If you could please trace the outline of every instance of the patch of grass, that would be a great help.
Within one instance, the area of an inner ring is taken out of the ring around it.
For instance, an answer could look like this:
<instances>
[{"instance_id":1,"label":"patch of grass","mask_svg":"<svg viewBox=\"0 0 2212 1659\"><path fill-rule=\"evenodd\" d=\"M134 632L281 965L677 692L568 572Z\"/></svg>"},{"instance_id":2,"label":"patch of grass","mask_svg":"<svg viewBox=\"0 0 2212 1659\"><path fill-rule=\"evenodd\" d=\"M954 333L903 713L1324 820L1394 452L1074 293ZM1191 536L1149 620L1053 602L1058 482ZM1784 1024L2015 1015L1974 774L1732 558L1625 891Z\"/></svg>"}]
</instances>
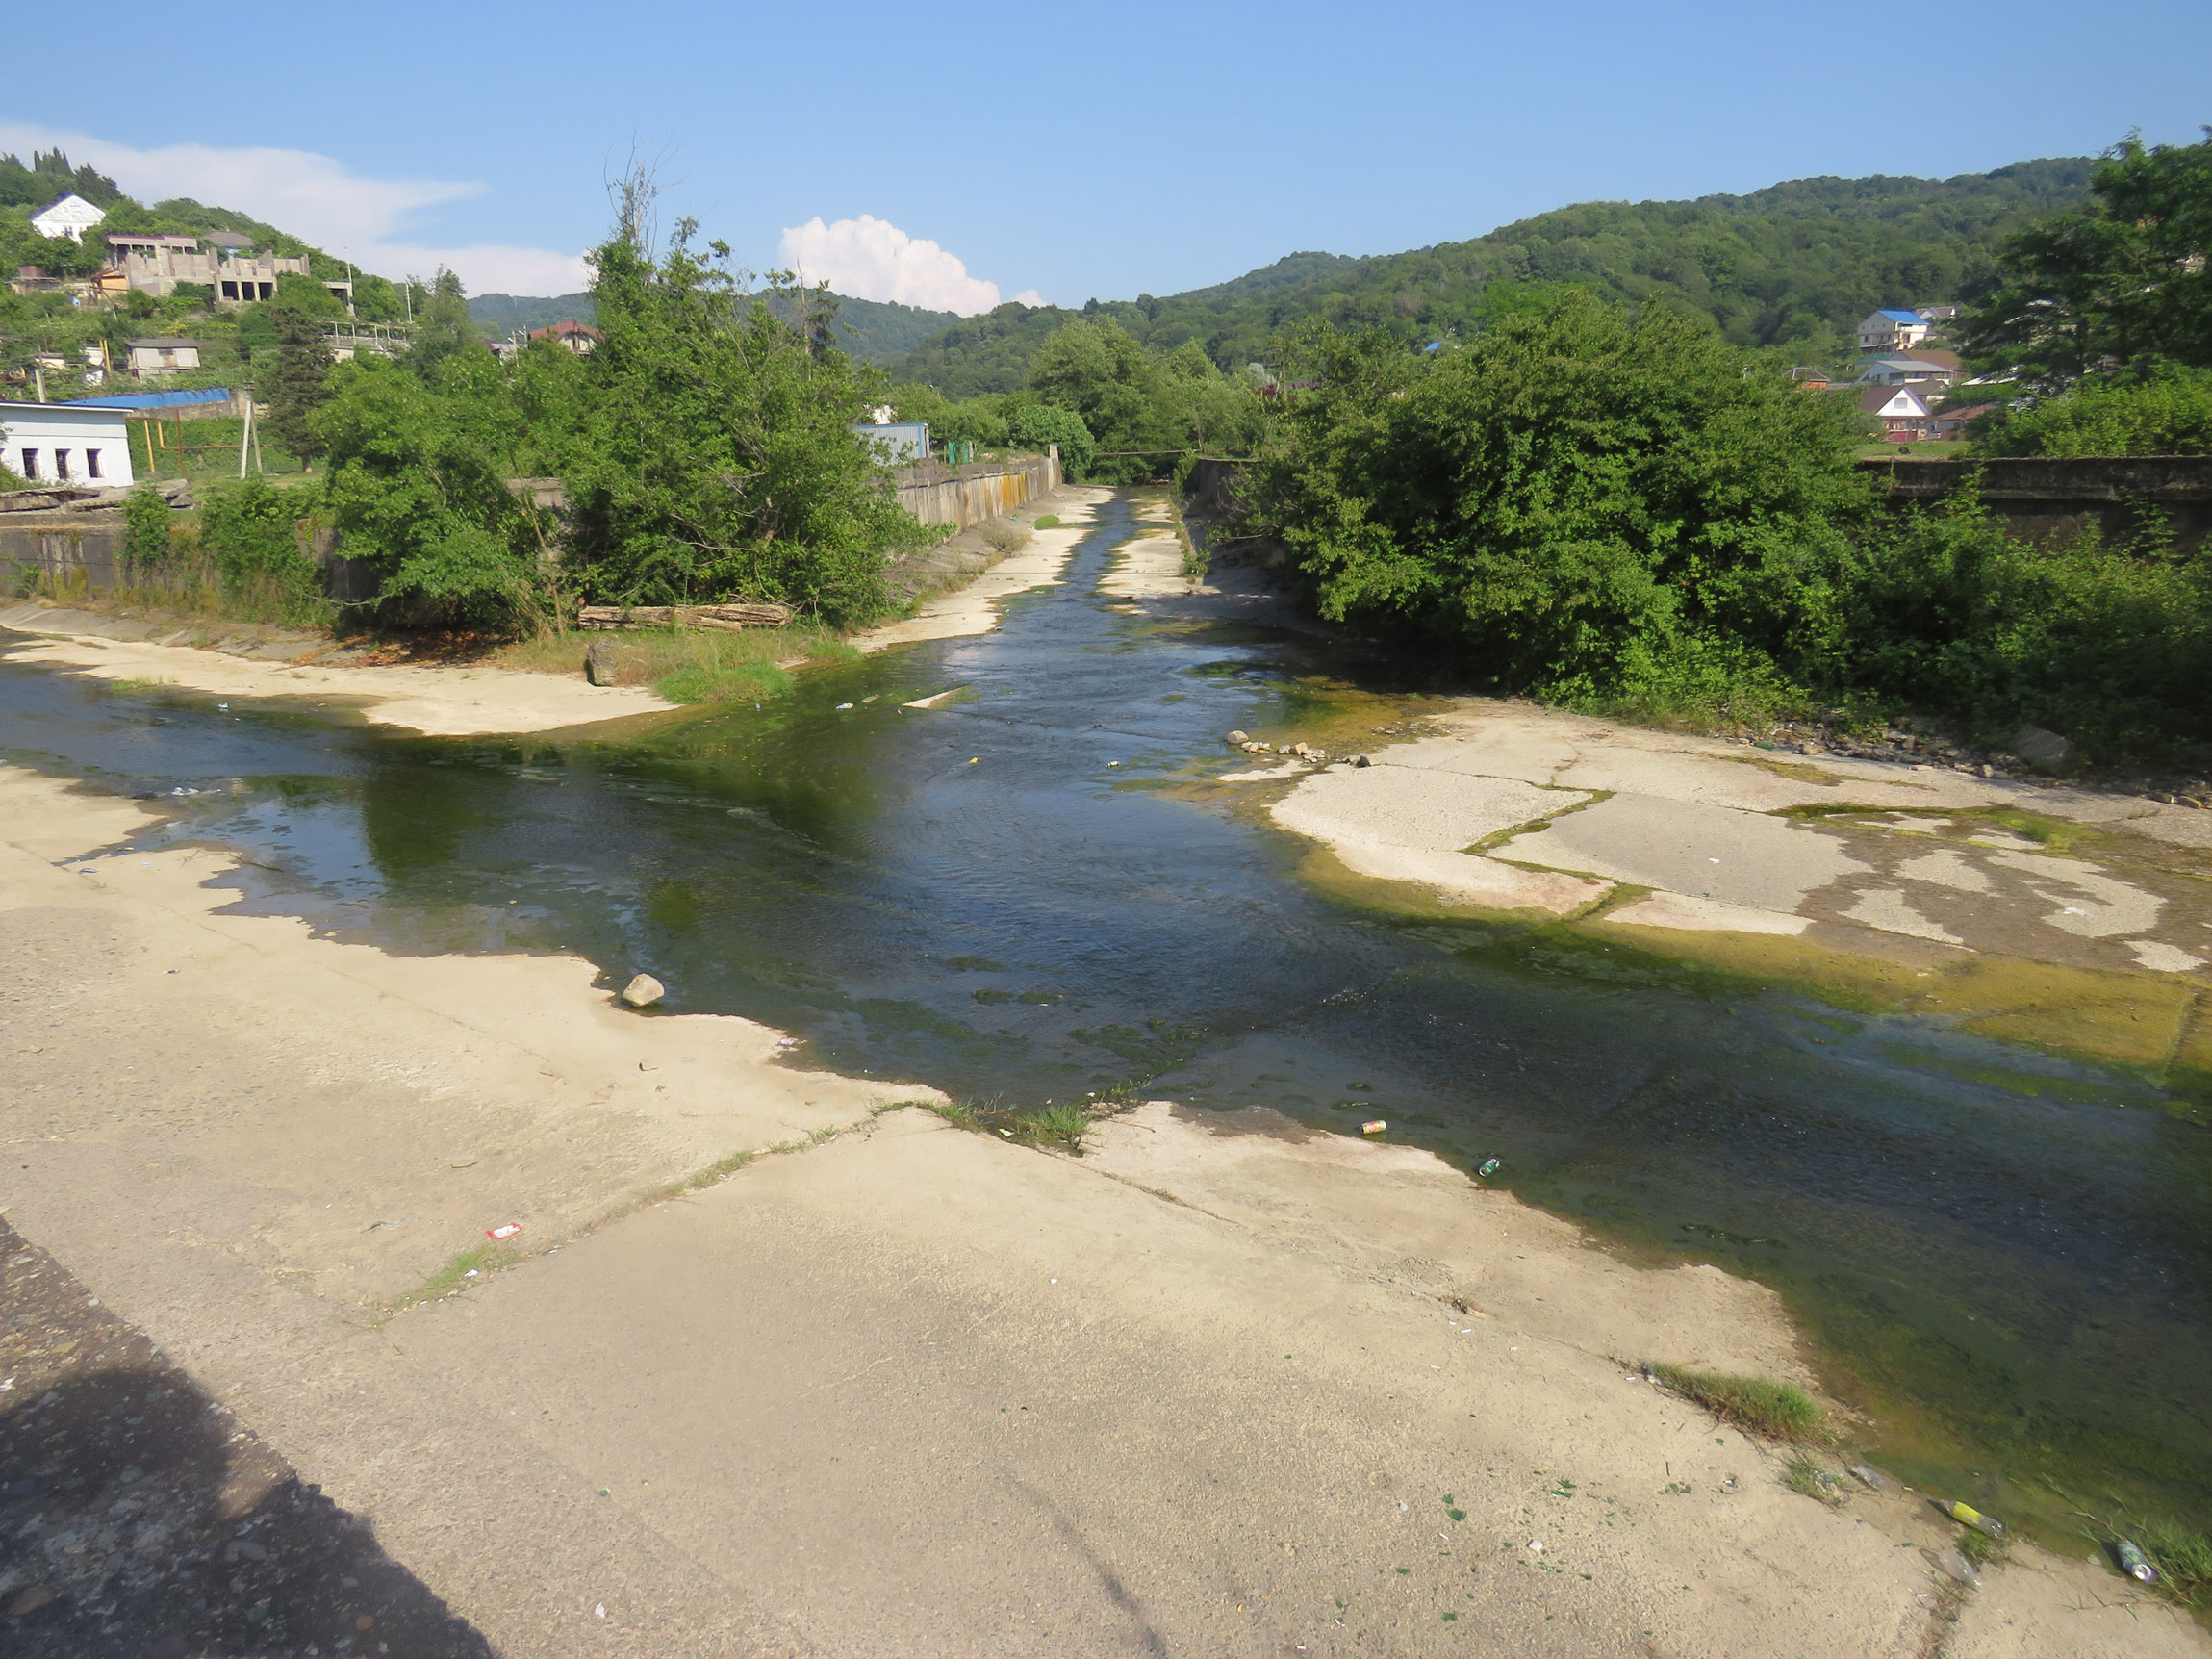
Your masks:
<instances>
[{"instance_id":1,"label":"patch of grass","mask_svg":"<svg viewBox=\"0 0 2212 1659\"><path fill-rule=\"evenodd\" d=\"M1979 1571L2002 1556L2009 1546L2009 1540L1993 1537L1972 1526L1962 1527L1954 1541L1960 1554Z\"/></svg>"},{"instance_id":2,"label":"patch of grass","mask_svg":"<svg viewBox=\"0 0 2212 1659\"><path fill-rule=\"evenodd\" d=\"M1772 1440L1792 1442L1819 1442L1830 1437L1822 1409L1797 1387L1769 1378L1702 1372L1662 1363L1650 1363L1649 1373L1666 1388L1741 1428Z\"/></svg>"},{"instance_id":3,"label":"patch of grass","mask_svg":"<svg viewBox=\"0 0 2212 1659\"><path fill-rule=\"evenodd\" d=\"M1057 1147L1080 1156L1082 1136L1094 1121L1123 1108L1134 1094L1133 1085L1123 1085L1081 1104L1048 1103L1040 1108L1025 1109L1007 1106L1001 1101L953 1100L928 1108L955 1127L977 1133L989 1134L1032 1147Z\"/></svg>"},{"instance_id":4,"label":"patch of grass","mask_svg":"<svg viewBox=\"0 0 2212 1659\"><path fill-rule=\"evenodd\" d=\"M2212 1605L2212 1534L2177 1524L2152 1521L2138 1523L2130 1536L2161 1573L2161 1583L2170 1596L2192 1606Z\"/></svg>"},{"instance_id":5,"label":"patch of grass","mask_svg":"<svg viewBox=\"0 0 2212 1659\"><path fill-rule=\"evenodd\" d=\"M169 688L174 683L165 678L155 677L130 677L110 682L107 689L112 693L124 695L148 693Z\"/></svg>"},{"instance_id":6,"label":"patch of grass","mask_svg":"<svg viewBox=\"0 0 2212 1659\"><path fill-rule=\"evenodd\" d=\"M1033 527L1037 529L1050 529L1058 527L1060 521L1056 515L1048 514L1040 516L1033 521Z\"/></svg>"},{"instance_id":7,"label":"patch of grass","mask_svg":"<svg viewBox=\"0 0 2212 1659\"><path fill-rule=\"evenodd\" d=\"M391 1300L383 1309L387 1316L446 1296L464 1286L471 1272L480 1277L516 1264L524 1259L521 1253L495 1245L488 1244L461 1251L416 1289Z\"/></svg>"},{"instance_id":8,"label":"patch of grass","mask_svg":"<svg viewBox=\"0 0 2212 1659\"><path fill-rule=\"evenodd\" d=\"M1784 1482L1791 1490L1832 1507L1841 1507L1843 1500L1836 1475L1813 1459L1801 1455L1792 1459L1784 1469Z\"/></svg>"},{"instance_id":9,"label":"patch of grass","mask_svg":"<svg viewBox=\"0 0 2212 1659\"><path fill-rule=\"evenodd\" d=\"M551 634L500 646L490 658L496 666L527 672L580 675L588 648L601 645L612 654L614 684L653 687L672 702L693 703L763 700L786 694L794 684L786 665L854 659L859 653L833 631L795 626L730 633L704 629L645 628Z\"/></svg>"},{"instance_id":10,"label":"patch of grass","mask_svg":"<svg viewBox=\"0 0 2212 1659\"><path fill-rule=\"evenodd\" d=\"M1007 554L1029 544L1031 538L1029 532L1018 529L1009 524L994 521L983 525L980 532L982 538L994 550L1003 555Z\"/></svg>"}]
</instances>

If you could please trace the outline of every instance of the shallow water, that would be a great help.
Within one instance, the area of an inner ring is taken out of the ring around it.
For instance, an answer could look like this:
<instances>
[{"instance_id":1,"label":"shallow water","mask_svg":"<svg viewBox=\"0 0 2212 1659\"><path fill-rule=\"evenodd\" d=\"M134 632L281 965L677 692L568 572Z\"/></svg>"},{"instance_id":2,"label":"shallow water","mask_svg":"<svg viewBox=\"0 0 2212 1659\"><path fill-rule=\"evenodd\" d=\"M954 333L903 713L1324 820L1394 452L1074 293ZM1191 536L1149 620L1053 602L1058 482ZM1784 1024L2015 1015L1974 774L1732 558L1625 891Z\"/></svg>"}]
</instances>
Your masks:
<instances>
[{"instance_id":1,"label":"shallow water","mask_svg":"<svg viewBox=\"0 0 2212 1659\"><path fill-rule=\"evenodd\" d=\"M1293 874L1301 846L1248 819L1146 785L1187 778L1232 727L1272 727L1328 700L1309 645L1148 622L1093 592L1131 511L1118 499L1081 545L1065 584L1014 598L1001 630L809 673L790 698L539 739L417 739L173 692L104 690L0 660L0 756L169 798L179 816L133 845L194 839L246 850L237 902L403 951L563 949L588 957L613 985L645 969L668 983L674 1009L742 1013L803 1036L812 1062L1014 1102L1066 1101L1127 1080L1199 1105L1268 1104L1335 1129L1373 1116L1465 1163L1503 1158L1502 1185L1624 1242L1708 1259L1779 1286L1816 1333L1840 1388L1876 1410L1884 1450L1909 1479L2014 1513L2212 1508L2212 1426L2205 1417L2212 1136L2141 1081L1958 1034L1934 1021L1843 1015L1790 993L1589 943L1557 929L1518 934L1375 914L1310 890ZM970 695L930 712L899 703L959 685Z\"/></svg>"}]
</instances>

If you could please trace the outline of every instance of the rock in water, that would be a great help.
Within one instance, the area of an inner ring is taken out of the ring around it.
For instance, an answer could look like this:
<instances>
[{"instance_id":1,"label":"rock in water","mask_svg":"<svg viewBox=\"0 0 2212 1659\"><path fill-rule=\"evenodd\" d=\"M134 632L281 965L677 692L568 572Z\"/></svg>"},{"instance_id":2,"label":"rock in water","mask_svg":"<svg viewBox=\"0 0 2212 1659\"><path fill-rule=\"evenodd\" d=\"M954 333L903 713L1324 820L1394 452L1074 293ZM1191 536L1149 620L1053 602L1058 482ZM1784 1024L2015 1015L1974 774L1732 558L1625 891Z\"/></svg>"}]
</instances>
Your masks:
<instances>
[{"instance_id":1,"label":"rock in water","mask_svg":"<svg viewBox=\"0 0 2212 1659\"><path fill-rule=\"evenodd\" d=\"M630 1007L641 1008L658 1001L665 995L665 988L660 982L648 975L639 974L626 985L621 994L621 999Z\"/></svg>"},{"instance_id":2,"label":"rock in water","mask_svg":"<svg viewBox=\"0 0 2212 1659\"><path fill-rule=\"evenodd\" d=\"M614 651L606 642L594 642L587 650L583 671L588 682L596 686L608 686L614 684L615 667Z\"/></svg>"},{"instance_id":3,"label":"rock in water","mask_svg":"<svg viewBox=\"0 0 2212 1659\"><path fill-rule=\"evenodd\" d=\"M2066 757L2071 748L2070 740L2040 727L2030 724L2022 727L2015 737L2013 746L2015 753L2029 763L2041 766L2054 765Z\"/></svg>"},{"instance_id":4,"label":"rock in water","mask_svg":"<svg viewBox=\"0 0 2212 1659\"><path fill-rule=\"evenodd\" d=\"M1252 741L1247 733L1241 730L1232 730L1227 736L1225 741L1230 744L1241 747Z\"/></svg>"}]
</instances>

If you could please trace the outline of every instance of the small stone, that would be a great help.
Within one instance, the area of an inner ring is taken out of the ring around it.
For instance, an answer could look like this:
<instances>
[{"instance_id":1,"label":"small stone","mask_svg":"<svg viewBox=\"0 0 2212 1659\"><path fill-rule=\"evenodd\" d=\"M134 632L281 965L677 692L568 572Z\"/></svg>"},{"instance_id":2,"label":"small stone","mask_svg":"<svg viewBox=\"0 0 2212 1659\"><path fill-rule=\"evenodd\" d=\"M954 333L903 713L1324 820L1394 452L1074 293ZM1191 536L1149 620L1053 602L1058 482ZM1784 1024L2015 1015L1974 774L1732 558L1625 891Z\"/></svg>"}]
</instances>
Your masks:
<instances>
[{"instance_id":1,"label":"small stone","mask_svg":"<svg viewBox=\"0 0 2212 1659\"><path fill-rule=\"evenodd\" d=\"M1823 746L1816 742L1808 741L1799 744L1799 751L1802 754L1811 755L1817 755L1823 753Z\"/></svg>"},{"instance_id":2,"label":"small stone","mask_svg":"<svg viewBox=\"0 0 2212 1659\"><path fill-rule=\"evenodd\" d=\"M1885 1483L1882 1476L1869 1466L1854 1463L1846 1466L1848 1472L1870 1490L1878 1492L1884 1490Z\"/></svg>"},{"instance_id":3,"label":"small stone","mask_svg":"<svg viewBox=\"0 0 2212 1659\"><path fill-rule=\"evenodd\" d=\"M11 1618L23 1618L47 1606L56 1599L56 1594L49 1588L42 1585L35 1585L23 1591L9 1603L8 1613Z\"/></svg>"},{"instance_id":4,"label":"small stone","mask_svg":"<svg viewBox=\"0 0 2212 1659\"><path fill-rule=\"evenodd\" d=\"M2022 725L2014 740L2014 749L2021 757L2034 765L2053 765L2065 759L2071 749L2070 740L2035 725Z\"/></svg>"},{"instance_id":5,"label":"small stone","mask_svg":"<svg viewBox=\"0 0 2212 1659\"><path fill-rule=\"evenodd\" d=\"M1350 764L1356 768L1366 768L1371 766L1372 762L1369 755L1362 753L1352 758Z\"/></svg>"},{"instance_id":6,"label":"small stone","mask_svg":"<svg viewBox=\"0 0 2212 1659\"><path fill-rule=\"evenodd\" d=\"M587 649L584 666L585 677L590 684L597 686L609 686L615 683L616 663L612 646L608 642L598 641L591 644Z\"/></svg>"},{"instance_id":7,"label":"small stone","mask_svg":"<svg viewBox=\"0 0 2212 1659\"><path fill-rule=\"evenodd\" d=\"M660 982L648 975L639 974L622 991L620 999L634 1008L642 1008L660 1000L665 994L665 988Z\"/></svg>"},{"instance_id":8,"label":"small stone","mask_svg":"<svg viewBox=\"0 0 2212 1659\"><path fill-rule=\"evenodd\" d=\"M1251 740L1248 733L1241 730L1233 730L1227 734L1225 741L1231 745L1241 746L1248 744Z\"/></svg>"}]
</instances>

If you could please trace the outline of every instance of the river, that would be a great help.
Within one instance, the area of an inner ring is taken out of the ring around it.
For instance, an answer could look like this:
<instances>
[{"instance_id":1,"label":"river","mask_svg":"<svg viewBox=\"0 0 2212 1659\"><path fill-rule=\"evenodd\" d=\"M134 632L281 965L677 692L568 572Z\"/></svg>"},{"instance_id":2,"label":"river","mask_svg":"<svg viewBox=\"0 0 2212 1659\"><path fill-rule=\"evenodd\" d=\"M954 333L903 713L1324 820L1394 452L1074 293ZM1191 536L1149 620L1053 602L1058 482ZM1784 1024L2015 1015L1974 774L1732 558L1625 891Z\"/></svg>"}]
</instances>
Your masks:
<instances>
[{"instance_id":1,"label":"river","mask_svg":"<svg viewBox=\"0 0 2212 1659\"><path fill-rule=\"evenodd\" d=\"M1184 787L1220 759L1222 732L1404 702L1297 635L1147 619L1094 590L1132 522L1125 495L1078 546L1064 583L1011 599L1001 629L808 672L790 697L531 738L428 739L153 687L110 689L0 659L0 755L173 804L177 816L132 845L191 840L241 851L237 903L406 953L569 950L598 963L610 986L649 970L677 1010L739 1013L798 1034L811 1063L1019 1104L1070 1101L1123 1084L1205 1108L1264 1104L1340 1132L1371 1117L1465 1165L1500 1158L1499 1183L1632 1253L1710 1261L1777 1286L1808 1327L1835 1390L1872 1414L1875 1450L1907 1478L2064 1531L2069 1514L2212 1513L2206 1263L2212 1263L2212 1131L2144 1081L1960 1034L1935 1020L1843 1013L1782 988L1596 946L1562 929L1510 930L1374 912L1300 881L1300 843ZM902 703L958 686L964 696L926 712Z\"/></svg>"}]
</instances>

